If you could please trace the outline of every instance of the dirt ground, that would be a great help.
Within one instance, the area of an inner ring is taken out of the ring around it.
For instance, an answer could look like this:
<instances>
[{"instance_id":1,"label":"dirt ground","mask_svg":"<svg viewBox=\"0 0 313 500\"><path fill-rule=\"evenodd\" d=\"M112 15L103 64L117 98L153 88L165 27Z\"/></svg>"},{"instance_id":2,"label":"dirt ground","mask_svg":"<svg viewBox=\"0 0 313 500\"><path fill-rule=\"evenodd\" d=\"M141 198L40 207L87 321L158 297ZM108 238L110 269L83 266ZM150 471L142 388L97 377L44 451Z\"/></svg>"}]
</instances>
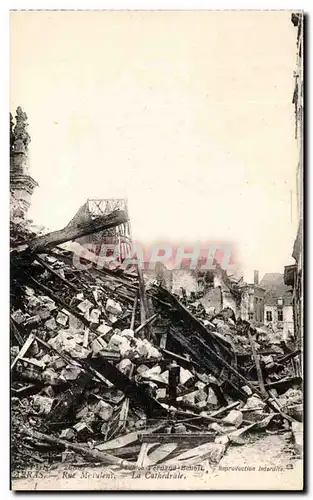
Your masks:
<instances>
[{"instance_id":1,"label":"dirt ground","mask_svg":"<svg viewBox=\"0 0 313 500\"><path fill-rule=\"evenodd\" d=\"M89 467L62 465L52 466L49 471L25 471L24 477L12 479L12 490L20 490L146 490L224 490L239 489L248 490L301 490L303 486L303 462L300 456L297 456L287 434L279 435L265 435L259 438L252 437L244 446L231 446L217 466L213 467L206 462L201 463L202 470L178 470L174 471L164 470L161 466L141 471L127 472L115 467L107 467L99 466Z\"/></svg>"}]
</instances>

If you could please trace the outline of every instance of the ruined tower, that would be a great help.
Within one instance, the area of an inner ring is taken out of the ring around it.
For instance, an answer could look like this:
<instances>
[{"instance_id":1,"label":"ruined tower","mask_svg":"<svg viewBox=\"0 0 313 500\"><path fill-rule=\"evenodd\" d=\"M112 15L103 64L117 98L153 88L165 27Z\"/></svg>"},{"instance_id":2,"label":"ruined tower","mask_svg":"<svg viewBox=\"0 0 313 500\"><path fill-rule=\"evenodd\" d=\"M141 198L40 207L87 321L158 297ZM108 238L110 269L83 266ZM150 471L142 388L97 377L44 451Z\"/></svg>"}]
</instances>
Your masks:
<instances>
[{"instance_id":1,"label":"ruined tower","mask_svg":"<svg viewBox=\"0 0 313 500\"><path fill-rule=\"evenodd\" d=\"M31 202L31 198L34 188L39 185L29 174L29 168L28 145L31 139L27 131L28 126L26 113L19 106L16 111L15 124L10 113L10 193L11 197L10 202L10 214L11 220L20 222L27 219L27 213Z\"/></svg>"}]
</instances>

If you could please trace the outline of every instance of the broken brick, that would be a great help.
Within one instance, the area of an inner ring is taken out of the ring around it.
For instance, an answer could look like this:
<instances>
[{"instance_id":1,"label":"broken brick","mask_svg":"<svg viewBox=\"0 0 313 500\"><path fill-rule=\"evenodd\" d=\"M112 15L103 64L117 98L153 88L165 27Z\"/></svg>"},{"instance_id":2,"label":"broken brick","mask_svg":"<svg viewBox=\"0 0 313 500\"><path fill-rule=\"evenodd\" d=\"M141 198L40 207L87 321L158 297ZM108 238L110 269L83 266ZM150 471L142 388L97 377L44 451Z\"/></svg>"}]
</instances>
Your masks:
<instances>
[{"instance_id":1,"label":"broken brick","mask_svg":"<svg viewBox=\"0 0 313 500\"><path fill-rule=\"evenodd\" d=\"M118 316L122 314L122 309L119 303L111 299L108 299L106 303L106 311L116 316Z\"/></svg>"}]
</instances>

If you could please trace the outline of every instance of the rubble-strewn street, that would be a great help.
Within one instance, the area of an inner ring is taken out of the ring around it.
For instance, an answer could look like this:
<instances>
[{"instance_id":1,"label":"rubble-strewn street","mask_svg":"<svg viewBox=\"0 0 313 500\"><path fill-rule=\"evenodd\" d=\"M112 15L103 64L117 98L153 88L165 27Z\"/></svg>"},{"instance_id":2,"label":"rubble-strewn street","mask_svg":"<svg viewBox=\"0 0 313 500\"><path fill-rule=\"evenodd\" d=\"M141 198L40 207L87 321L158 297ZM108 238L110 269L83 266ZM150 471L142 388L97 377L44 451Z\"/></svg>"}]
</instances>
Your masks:
<instances>
[{"instance_id":1,"label":"rubble-strewn street","mask_svg":"<svg viewBox=\"0 0 313 500\"><path fill-rule=\"evenodd\" d=\"M303 279L303 43L304 15L303 11L141 10L105 10L99 11L11 11L11 77L9 153L10 163L10 401L11 489L16 490L250 491L304 489L303 385L304 377Z\"/></svg>"},{"instance_id":2,"label":"rubble-strewn street","mask_svg":"<svg viewBox=\"0 0 313 500\"><path fill-rule=\"evenodd\" d=\"M11 337L12 405L12 465L15 472L31 464L74 463L79 462L108 464L130 469L160 464L196 465L206 460L213 465L219 463L229 447L244 446L253 437L282 433L292 441L297 452L302 452L302 400L301 381L293 362L299 351L293 351L279 337L236 318L232 309L226 308L216 315L209 314L190 296L177 297L157 282L146 289L135 266L125 270L116 263L114 270L107 268L98 269L92 261L88 270L80 270L73 265L73 253L59 246L60 237L30 235L18 225L11 227ZM98 219L96 230L107 227L107 218ZM124 220L121 212L110 215L110 220ZM146 305L144 322L141 306ZM70 238L76 233L73 226Z\"/></svg>"}]
</instances>

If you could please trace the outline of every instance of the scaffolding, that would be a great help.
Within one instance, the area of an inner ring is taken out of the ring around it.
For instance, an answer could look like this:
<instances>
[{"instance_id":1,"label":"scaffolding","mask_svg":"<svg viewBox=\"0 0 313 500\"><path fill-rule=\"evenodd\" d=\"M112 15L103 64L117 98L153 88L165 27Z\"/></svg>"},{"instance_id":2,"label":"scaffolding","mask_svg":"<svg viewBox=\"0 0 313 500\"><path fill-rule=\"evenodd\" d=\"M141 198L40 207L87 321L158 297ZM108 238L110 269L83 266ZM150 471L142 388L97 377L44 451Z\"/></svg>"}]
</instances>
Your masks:
<instances>
[{"instance_id":1,"label":"scaffolding","mask_svg":"<svg viewBox=\"0 0 313 500\"><path fill-rule=\"evenodd\" d=\"M121 262L126 258L130 251L132 242L130 223L129 220L125 223L105 231L87 236L76 240L78 242L84 246L93 246L93 251L98 255L102 251L103 245L118 245L118 256L117 260ZM93 220L100 216L108 215L117 210L124 210L128 215L128 206L127 199L119 198L112 198L108 199L88 199L82 207L78 211L69 224L75 223L76 224L83 221Z\"/></svg>"}]
</instances>

